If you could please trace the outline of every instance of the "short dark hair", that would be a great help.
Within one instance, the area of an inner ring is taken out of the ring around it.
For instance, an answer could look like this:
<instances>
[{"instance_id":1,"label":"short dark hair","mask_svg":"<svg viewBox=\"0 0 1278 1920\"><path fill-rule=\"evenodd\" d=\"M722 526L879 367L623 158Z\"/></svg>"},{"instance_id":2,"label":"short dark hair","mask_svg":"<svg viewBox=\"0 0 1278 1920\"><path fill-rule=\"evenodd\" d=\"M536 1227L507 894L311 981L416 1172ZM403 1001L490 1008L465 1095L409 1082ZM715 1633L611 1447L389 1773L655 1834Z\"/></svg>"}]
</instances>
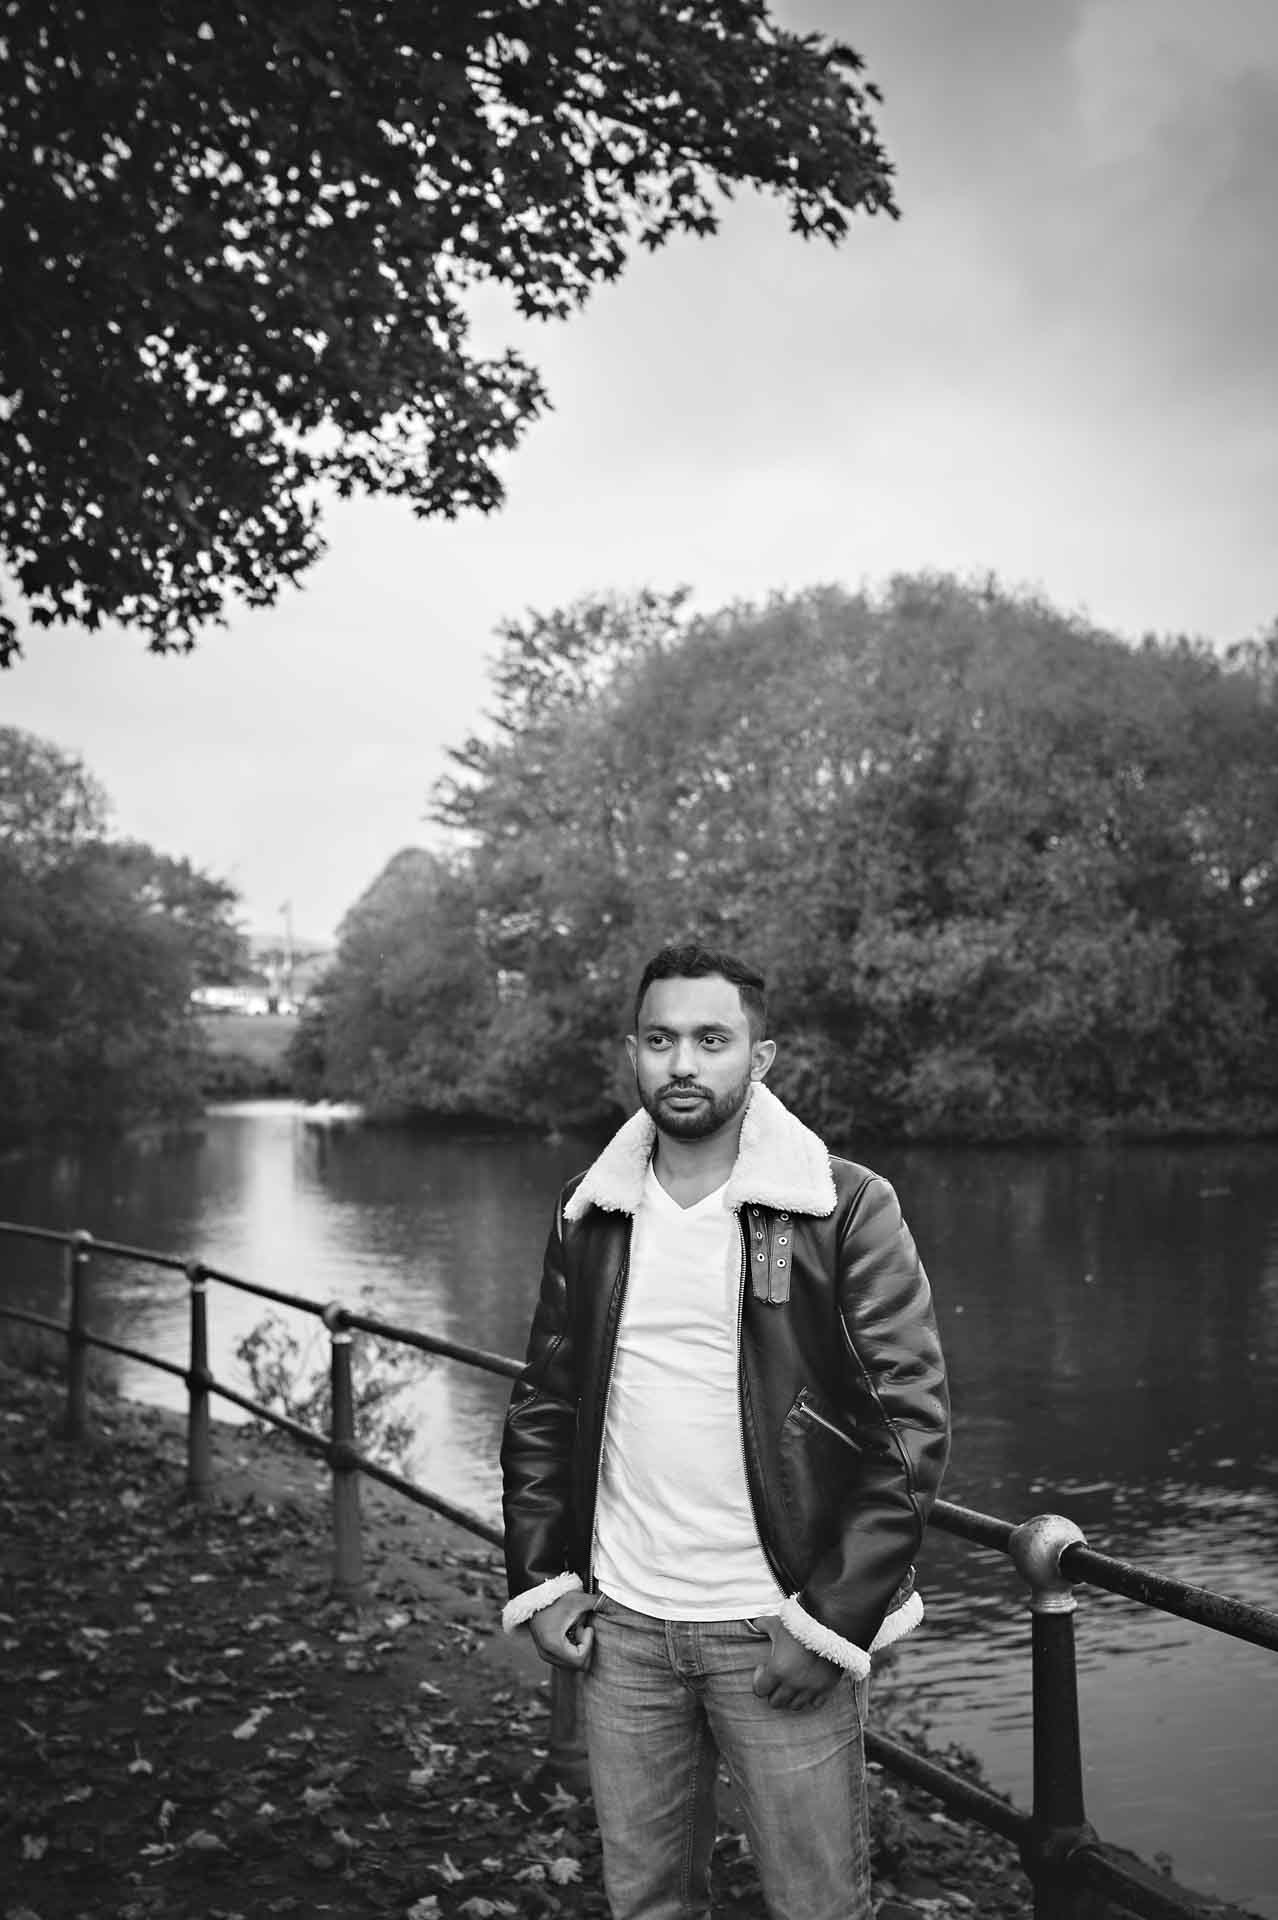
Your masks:
<instances>
[{"instance_id":1,"label":"short dark hair","mask_svg":"<svg viewBox=\"0 0 1278 1920\"><path fill-rule=\"evenodd\" d=\"M640 1011L645 994L654 981L676 978L697 978L721 976L736 987L749 1023L752 1043L766 1036L768 1015L767 988L764 976L745 962L721 950L691 943L664 947L648 961L642 972L634 1002L634 1026L638 1028Z\"/></svg>"}]
</instances>

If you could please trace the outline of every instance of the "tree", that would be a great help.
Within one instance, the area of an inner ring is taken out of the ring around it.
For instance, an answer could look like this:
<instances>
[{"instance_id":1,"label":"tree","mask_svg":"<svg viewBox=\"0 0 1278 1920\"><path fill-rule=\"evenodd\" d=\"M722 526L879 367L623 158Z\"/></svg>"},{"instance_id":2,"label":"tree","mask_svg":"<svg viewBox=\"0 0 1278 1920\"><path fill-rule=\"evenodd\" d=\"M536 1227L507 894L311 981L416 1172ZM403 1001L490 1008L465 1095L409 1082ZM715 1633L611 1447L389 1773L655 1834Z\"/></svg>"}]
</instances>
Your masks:
<instances>
[{"instance_id":1,"label":"tree","mask_svg":"<svg viewBox=\"0 0 1278 1920\"><path fill-rule=\"evenodd\" d=\"M360 1100L378 1115L394 1117L470 1114L485 1111L481 1085L482 1041L497 1005L497 982L477 939L470 877L421 849L406 849L394 856L342 922L337 955L304 1014L293 1049L294 1064L317 1091Z\"/></svg>"},{"instance_id":2,"label":"tree","mask_svg":"<svg viewBox=\"0 0 1278 1920\"><path fill-rule=\"evenodd\" d=\"M73 849L104 836L109 812L106 794L79 760L50 743L15 727L0 727L0 853L22 872L35 875L64 860Z\"/></svg>"},{"instance_id":3,"label":"tree","mask_svg":"<svg viewBox=\"0 0 1278 1920\"><path fill-rule=\"evenodd\" d=\"M0 728L0 1086L4 1087L0 1140L4 1144L38 1135L120 1129L137 1120L188 1109L198 1097L203 1047L190 999L192 985L240 951L232 890L189 865L136 842L109 839L106 796L76 757L17 729Z\"/></svg>"},{"instance_id":4,"label":"tree","mask_svg":"<svg viewBox=\"0 0 1278 1920\"><path fill-rule=\"evenodd\" d=\"M484 283L506 290L523 316L562 317L622 270L630 246L716 230L718 196L748 182L781 197L796 233L840 241L855 210L895 212L889 166L877 137L859 55L841 43L780 30L763 0L441 0L414 7L387 0L275 0L204 11L165 6L144 16L127 0L3 1L0 232L7 286L0 314L0 542L35 624L117 618L144 628L154 649L185 648L233 595L267 605L321 553L318 491L392 495L423 516L496 507L503 494L494 463L547 402L535 370L515 351L484 359L468 342L467 296ZM1 618L0 661L17 649L13 620Z\"/></svg>"},{"instance_id":5,"label":"tree","mask_svg":"<svg viewBox=\"0 0 1278 1920\"><path fill-rule=\"evenodd\" d=\"M248 965L248 941L235 920L239 899L233 886L201 871L184 857L166 856L142 842L126 840L110 843L103 851L105 859L115 868L135 906L155 921L163 922L182 946L195 986L223 982Z\"/></svg>"},{"instance_id":6,"label":"tree","mask_svg":"<svg viewBox=\"0 0 1278 1920\"><path fill-rule=\"evenodd\" d=\"M581 606L505 629L494 676L500 694L489 735L466 743L436 794L437 819L464 831L484 951L525 986L511 1103L535 1099L538 1118L601 1119L626 1091L608 1070L637 958L663 941L696 936L749 953L768 971L785 1044L774 1080L838 1139L868 1128L920 1135L1061 1135L1096 1126L1255 1123L1278 1110L1278 719L1263 647L1225 655L1176 639L1133 648L1028 596L926 574L894 580L876 596L824 589L689 621L658 595ZM475 1040L497 1075L497 1023Z\"/></svg>"}]
</instances>

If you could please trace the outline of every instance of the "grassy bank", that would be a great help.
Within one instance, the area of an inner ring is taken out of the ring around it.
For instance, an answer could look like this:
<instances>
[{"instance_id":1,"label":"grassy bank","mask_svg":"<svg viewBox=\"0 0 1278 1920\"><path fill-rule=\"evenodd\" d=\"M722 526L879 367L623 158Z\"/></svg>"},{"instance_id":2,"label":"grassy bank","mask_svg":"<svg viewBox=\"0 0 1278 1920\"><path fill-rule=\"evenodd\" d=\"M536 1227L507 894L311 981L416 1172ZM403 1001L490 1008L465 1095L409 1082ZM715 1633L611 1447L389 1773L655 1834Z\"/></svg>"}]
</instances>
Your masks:
<instances>
[{"instance_id":1,"label":"grassy bank","mask_svg":"<svg viewBox=\"0 0 1278 1920\"><path fill-rule=\"evenodd\" d=\"M199 1015L210 1058L200 1091L205 1099L263 1098L288 1096L296 1091L286 1057L290 1042L297 1031L297 1018L288 1015L224 1013Z\"/></svg>"},{"instance_id":2,"label":"grassy bank","mask_svg":"<svg viewBox=\"0 0 1278 1920\"><path fill-rule=\"evenodd\" d=\"M52 1920L248 1920L277 1915L460 1917L605 1914L590 1804L539 1778L548 1729L548 1682L524 1635L505 1639L495 1627L503 1591L496 1556L470 1536L371 1485L363 1489L368 1595L359 1612L329 1600L327 1473L287 1443L226 1426L215 1429L215 1499L199 1508L184 1497L184 1430L178 1417L114 1399L94 1401L94 1438L79 1449L58 1438L61 1392L54 1384L0 1367L0 1492L6 1547L0 1597L0 1702L14 1736L0 1760L0 1854L14 1912ZM1031 1901L1011 1849L874 1772L872 1794L879 1920L956 1916L1025 1920ZM764 1912L729 1794L717 1851L718 1914L760 1920Z\"/></svg>"}]
</instances>

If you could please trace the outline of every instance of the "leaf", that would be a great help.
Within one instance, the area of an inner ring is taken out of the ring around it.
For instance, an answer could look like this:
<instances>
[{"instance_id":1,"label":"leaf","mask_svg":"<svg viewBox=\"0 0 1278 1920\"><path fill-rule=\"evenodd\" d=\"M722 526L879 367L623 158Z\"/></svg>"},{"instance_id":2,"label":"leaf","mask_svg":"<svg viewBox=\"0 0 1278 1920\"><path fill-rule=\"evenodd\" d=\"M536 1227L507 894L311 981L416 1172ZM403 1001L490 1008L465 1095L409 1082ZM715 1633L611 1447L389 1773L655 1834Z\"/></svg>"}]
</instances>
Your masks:
<instances>
[{"instance_id":1,"label":"leaf","mask_svg":"<svg viewBox=\"0 0 1278 1920\"><path fill-rule=\"evenodd\" d=\"M273 1711L269 1705L260 1705L252 1709L246 1719L232 1730L232 1738L238 1741L245 1741L255 1736L262 1722Z\"/></svg>"},{"instance_id":2,"label":"leaf","mask_svg":"<svg viewBox=\"0 0 1278 1920\"><path fill-rule=\"evenodd\" d=\"M431 1870L436 1873L444 1880L445 1884L455 1884L463 1880L465 1876L463 1870L458 1868L449 1854L445 1853L441 1862L432 1863Z\"/></svg>"},{"instance_id":3,"label":"leaf","mask_svg":"<svg viewBox=\"0 0 1278 1920\"><path fill-rule=\"evenodd\" d=\"M22 1840L21 1857L25 1860L39 1860L43 1859L49 1844L47 1836L24 1834Z\"/></svg>"},{"instance_id":4,"label":"leaf","mask_svg":"<svg viewBox=\"0 0 1278 1920\"><path fill-rule=\"evenodd\" d=\"M441 1911L437 1895L428 1895L418 1900L408 1911L406 1920L438 1920Z\"/></svg>"},{"instance_id":5,"label":"leaf","mask_svg":"<svg viewBox=\"0 0 1278 1920\"><path fill-rule=\"evenodd\" d=\"M563 1886L581 1880L580 1863L575 1859L565 1854L554 1858L548 1864L550 1879L557 1885Z\"/></svg>"}]
</instances>

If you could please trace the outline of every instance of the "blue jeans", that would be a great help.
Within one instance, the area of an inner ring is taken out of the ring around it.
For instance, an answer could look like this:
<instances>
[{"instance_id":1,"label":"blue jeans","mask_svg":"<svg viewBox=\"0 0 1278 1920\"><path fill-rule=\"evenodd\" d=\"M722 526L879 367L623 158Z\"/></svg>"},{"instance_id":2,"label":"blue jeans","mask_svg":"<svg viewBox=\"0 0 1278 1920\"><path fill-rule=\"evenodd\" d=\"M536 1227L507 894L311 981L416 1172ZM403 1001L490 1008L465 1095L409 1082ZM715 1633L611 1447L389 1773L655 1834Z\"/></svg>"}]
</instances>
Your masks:
<instances>
[{"instance_id":1,"label":"blue jeans","mask_svg":"<svg viewBox=\"0 0 1278 1920\"><path fill-rule=\"evenodd\" d=\"M639 1614L604 1595L593 1615L595 1653L581 1685L593 1798L602 1840L605 1885L614 1920L703 1920L709 1913L709 1873L716 1828L715 1785L721 1755L740 1795L749 1840L771 1920L871 1920L869 1847L863 1733L869 1685L846 1676L818 1709L774 1709L752 1692L752 1676L769 1654L766 1630L745 1619L711 1623L666 1621Z\"/></svg>"}]
</instances>

